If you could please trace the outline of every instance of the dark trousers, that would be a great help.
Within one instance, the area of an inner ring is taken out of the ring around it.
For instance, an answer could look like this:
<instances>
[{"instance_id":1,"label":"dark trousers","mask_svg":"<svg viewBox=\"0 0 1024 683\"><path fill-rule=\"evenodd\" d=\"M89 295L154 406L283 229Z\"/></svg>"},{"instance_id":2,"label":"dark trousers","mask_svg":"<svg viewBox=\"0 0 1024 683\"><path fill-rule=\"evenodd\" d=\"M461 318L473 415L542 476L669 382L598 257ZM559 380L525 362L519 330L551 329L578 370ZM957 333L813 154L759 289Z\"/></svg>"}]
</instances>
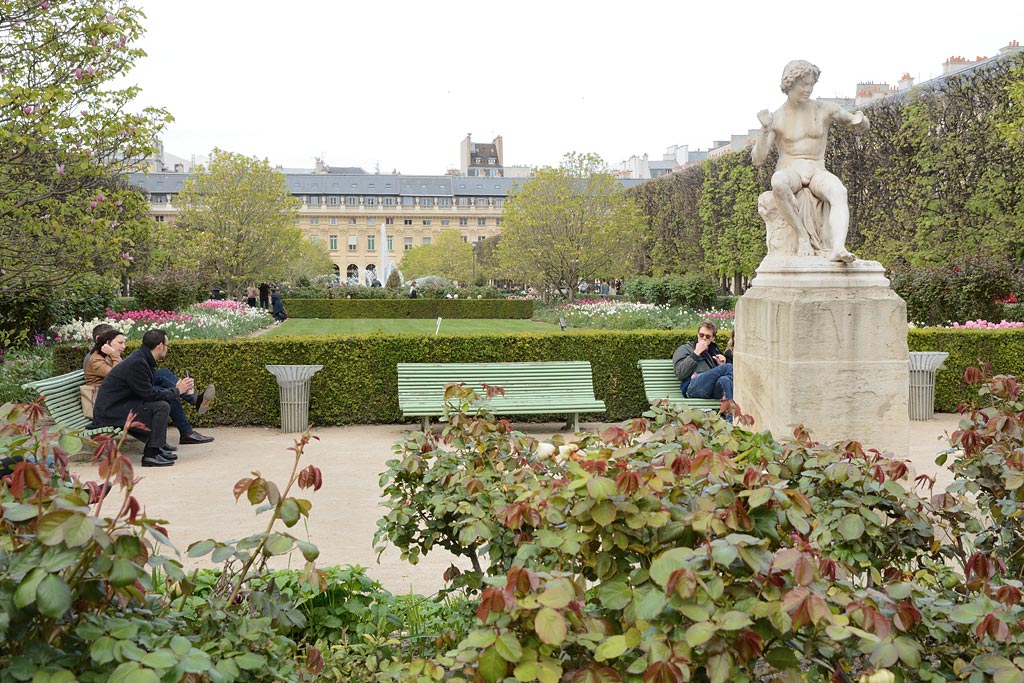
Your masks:
<instances>
[{"instance_id":1,"label":"dark trousers","mask_svg":"<svg viewBox=\"0 0 1024 683\"><path fill-rule=\"evenodd\" d=\"M142 403L137 420L145 425L150 430L148 439L145 445L145 451L150 452L158 450L167 443L166 438L170 407L167 401L154 401Z\"/></svg>"}]
</instances>

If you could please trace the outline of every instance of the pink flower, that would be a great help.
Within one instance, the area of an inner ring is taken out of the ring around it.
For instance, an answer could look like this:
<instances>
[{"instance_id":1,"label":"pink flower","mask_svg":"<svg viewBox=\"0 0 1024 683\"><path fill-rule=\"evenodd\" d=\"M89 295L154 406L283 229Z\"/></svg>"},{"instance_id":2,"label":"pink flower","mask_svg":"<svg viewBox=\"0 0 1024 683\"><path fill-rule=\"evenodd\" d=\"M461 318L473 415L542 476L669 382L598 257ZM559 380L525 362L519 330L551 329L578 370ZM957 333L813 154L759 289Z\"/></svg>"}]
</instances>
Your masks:
<instances>
[{"instance_id":1,"label":"pink flower","mask_svg":"<svg viewBox=\"0 0 1024 683\"><path fill-rule=\"evenodd\" d=\"M76 79L81 79L83 76L83 72L81 68L76 68L74 74Z\"/></svg>"},{"instance_id":2,"label":"pink flower","mask_svg":"<svg viewBox=\"0 0 1024 683\"><path fill-rule=\"evenodd\" d=\"M56 166L55 170L58 175L62 175L65 174L65 168L64 164L57 163Z\"/></svg>"},{"instance_id":3,"label":"pink flower","mask_svg":"<svg viewBox=\"0 0 1024 683\"><path fill-rule=\"evenodd\" d=\"M129 261L134 261L134 257L128 252L123 252L122 255L122 259Z\"/></svg>"}]
</instances>

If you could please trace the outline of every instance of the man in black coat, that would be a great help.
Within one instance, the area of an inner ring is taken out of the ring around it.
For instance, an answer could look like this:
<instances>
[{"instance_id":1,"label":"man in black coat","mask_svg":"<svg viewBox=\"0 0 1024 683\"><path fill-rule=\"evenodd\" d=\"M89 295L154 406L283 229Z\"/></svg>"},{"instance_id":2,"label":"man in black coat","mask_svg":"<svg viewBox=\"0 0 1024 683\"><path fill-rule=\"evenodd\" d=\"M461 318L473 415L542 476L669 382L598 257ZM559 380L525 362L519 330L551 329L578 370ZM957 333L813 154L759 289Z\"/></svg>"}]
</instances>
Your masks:
<instances>
[{"instance_id":1,"label":"man in black coat","mask_svg":"<svg viewBox=\"0 0 1024 683\"><path fill-rule=\"evenodd\" d=\"M166 356L168 348L167 334L162 329L151 329L143 335L142 346L112 368L101 384L95 400L94 423L98 426L124 426L129 412L134 412L137 420L150 429L142 460L142 467L173 465L177 455L165 447L170 402L178 402L180 395L191 392L194 386L194 379L188 377L180 379L174 387L162 387L157 384L155 374L157 363Z\"/></svg>"}]
</instances>

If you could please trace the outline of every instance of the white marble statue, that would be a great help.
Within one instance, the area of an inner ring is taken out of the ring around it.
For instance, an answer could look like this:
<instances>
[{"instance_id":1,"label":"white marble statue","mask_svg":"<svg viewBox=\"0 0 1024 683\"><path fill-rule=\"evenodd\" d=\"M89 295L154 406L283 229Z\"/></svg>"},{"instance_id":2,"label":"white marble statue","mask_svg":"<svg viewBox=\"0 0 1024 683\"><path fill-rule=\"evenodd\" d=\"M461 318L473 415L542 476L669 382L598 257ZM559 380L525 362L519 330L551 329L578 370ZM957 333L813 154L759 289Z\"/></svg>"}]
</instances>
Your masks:
<instances>
[{"instance_id":1,"label":"white marble statue","mask_svg":"<svg viewBox=\"0 0 1024 683\"><path fill-rule=\"evenodd\" d=\"M757 208L767 224L769 256L828 256L832 261L849 263L857 259L845 246L849 223L849 209L846 189L838 178L826 169L824 161L828 130L833 121L850 125L860 132L868 130L869 122L861 110L852 114L835 103L811 99L811 94L821 72L817 67L805 60L793 60L785 66L780 88L787 96L786 102L773 113L762 109L757 116L762 125L752 151L752 162L759 166L763 164L773 145L778 149L778 162L771 180L772 190L761 195Z\"/></svg>"}]
</instances>

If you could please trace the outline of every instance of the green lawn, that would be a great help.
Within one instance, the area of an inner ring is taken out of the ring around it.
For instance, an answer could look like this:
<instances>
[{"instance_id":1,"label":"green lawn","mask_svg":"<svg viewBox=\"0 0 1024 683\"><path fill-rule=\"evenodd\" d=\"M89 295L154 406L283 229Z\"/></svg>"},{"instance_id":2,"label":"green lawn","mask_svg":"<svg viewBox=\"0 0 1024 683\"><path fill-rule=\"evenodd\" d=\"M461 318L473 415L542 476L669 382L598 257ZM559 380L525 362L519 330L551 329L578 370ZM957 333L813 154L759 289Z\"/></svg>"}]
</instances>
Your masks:
<instances>
[{"instance_id":1,"label":"green lawn","mask_svg":"<svg viewBox=\"0 0 1024 683\"><path fill-rule=\"evenodd\" d=\"M311 336L341 334L403 333L434 334L437 327L437 319L289 319L282 324L269 329L263 336ZM440 334L460 335L467 334L492 334L530 332L550 332L559 331L558 325L519 319L443 319L440 328Z\"/></svg>"}]
</instances>

